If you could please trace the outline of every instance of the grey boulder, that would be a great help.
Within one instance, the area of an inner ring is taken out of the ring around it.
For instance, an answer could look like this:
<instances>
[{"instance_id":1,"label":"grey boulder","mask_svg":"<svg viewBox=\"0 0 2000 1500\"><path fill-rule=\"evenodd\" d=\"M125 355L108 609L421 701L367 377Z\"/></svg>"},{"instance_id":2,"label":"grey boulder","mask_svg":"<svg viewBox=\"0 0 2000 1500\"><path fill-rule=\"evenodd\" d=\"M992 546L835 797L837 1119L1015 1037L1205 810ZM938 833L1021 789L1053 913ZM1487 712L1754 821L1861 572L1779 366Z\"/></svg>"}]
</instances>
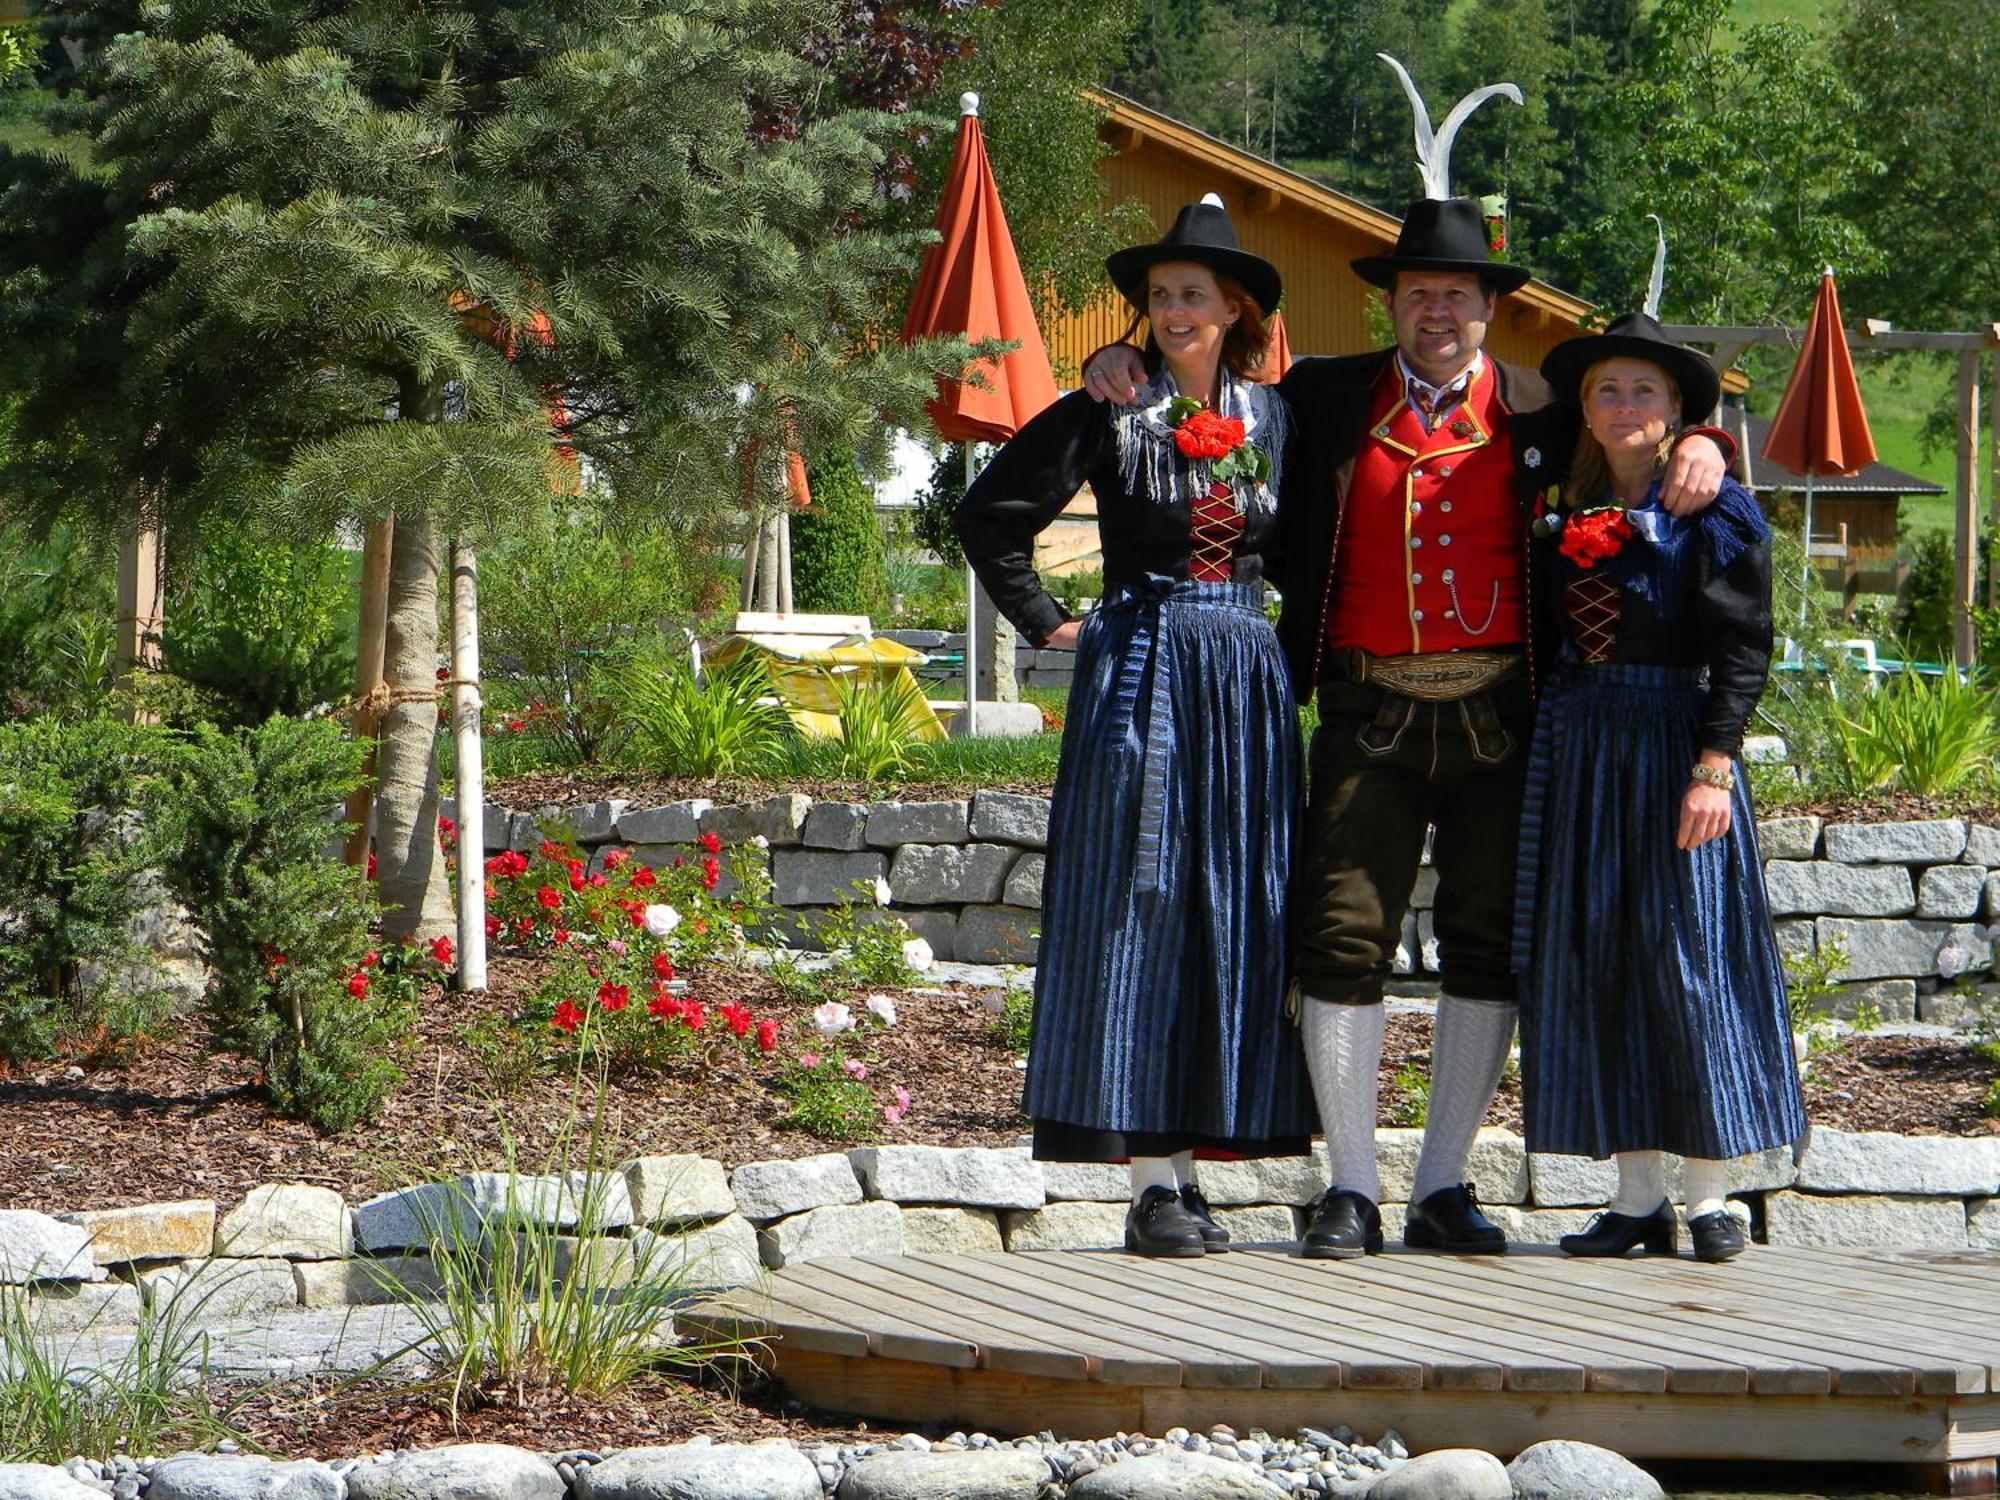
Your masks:
<instances>
[{"instance_id":1,"label":"grey boulder","mask_svg":"<svg viewBox=\"0 0 2000 1500\"><path fill-rule=\"evenodd\" d=\"M147 1500L343 1500L345 1489L342 1479L329 1467L310 1461L275 1461L261 1457L222 1457L183 1455L163 1460L155 1468L146 1492Z\"/></svg>"},{"instance_id":2,"label":"grey boulder","mask_svg":"<svg viewBox=\"0 0 2000 1500\"><path fill-rule=\"evenodd\" d=\"M837 1491L837 1500L1033 1500L1050 1477L1049 1464L1040 1454L1009 1449L958 1452L890 1451L866 1457L844 1476Z\"/></svg>"},{"instance_id":3,"label":"grey boulder","mask_svg":"<svg viewBox=\"0 0 2000 1500\"><path fill-rule=\"evenodd\" d=\"M629 1449L609 1456L602 1462L578 1473L575 1490L576 1500L821 1500L823 1492L816 1467L790 1444L775 1442L755 1445L721 1444Z\"/></svg>"},{"instance_id":4,"label":"grey boulder","mask_svg":"<svg viewBox=\"0 0 2000 1500\"><path fill-rule=\"evenodd\" d=\"M1507 1469L1515 1500L1664 1500L1665 1490L1653 1476L1613 1451L1587 1443L1553 1439L1533 1445L1515 1457Z\"/></svg>"},{"instance_id":5,"label":"grey boulder","mask_svg":"<svg viewBox=\"0 0 2000 1500\"><path fill-rule=\"evenodd\" d=\"M546 1460L519 1448L498 1444L465 1444L403 1454L389 1462L359 1465L347 1477L347 1500L562 1500L566 1488L558 1472Z\"/></svg>"},{"instance_id":6,"label":"grey boulder","mask_svg":"<svg viewBox=\"0 0 2000 1500\"><path fill-rule=\"evenodd\" d=\"M1507 1470L1498 1458L1480 1449L1439 1449L1411 1459L1389 1470L1366 1491L1371 1500L1512 1500L1514 1489Z\"/></svg>"},{"instance_id":7,"label":"grey boulder","mask_svg":"<svg viewBox=\"0 0 2000 1500\"><path fill-rule=\"evenodd\" d=\"M26 1463L22 1464L0 1464L0 1500L103 1500L103 1491L82 1483L60 1468L41 1464Z\"/></svg>"},{"instance_id":8,"label":"grey boulder","mask_svg":"<svg viewBox=\"0 0 2000 1500\"><path fill-rule=\"evenodd\" d=\"M1223 1459L1172 1448L1139 1457L1120 1460L1087 1474L1069 1487L1069 1500L1277 1500L1286 1493L1249 1466Z\"/></svg>"}]
</instances>

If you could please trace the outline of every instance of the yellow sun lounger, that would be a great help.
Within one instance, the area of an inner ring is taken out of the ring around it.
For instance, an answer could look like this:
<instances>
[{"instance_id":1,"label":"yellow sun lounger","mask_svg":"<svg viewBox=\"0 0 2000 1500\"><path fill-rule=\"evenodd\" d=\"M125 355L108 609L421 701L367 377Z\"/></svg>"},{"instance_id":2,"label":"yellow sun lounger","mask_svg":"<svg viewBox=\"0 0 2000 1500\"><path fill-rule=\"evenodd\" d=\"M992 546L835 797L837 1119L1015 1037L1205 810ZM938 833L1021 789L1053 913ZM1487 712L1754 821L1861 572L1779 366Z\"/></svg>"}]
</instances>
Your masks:
<instances>
[{"instance_id":1,"label":"yellow sun lounger","mask_svg":"<svg viewBox=\"0 0 2000 1500\"><path fill-rule=\"evenodd\" d=\"M805 734L828 739L841 738L841 694L863 686L884 691L898 700L912 736L926 742L945 742L947 733L910 670L925 660L924 653L888 639L873 636L867 616L748 613L738 614L732 633L711 652L708 659L722 666L752 651L763 656L776 693L792 721Z\"/></svg>"}]
</instances>

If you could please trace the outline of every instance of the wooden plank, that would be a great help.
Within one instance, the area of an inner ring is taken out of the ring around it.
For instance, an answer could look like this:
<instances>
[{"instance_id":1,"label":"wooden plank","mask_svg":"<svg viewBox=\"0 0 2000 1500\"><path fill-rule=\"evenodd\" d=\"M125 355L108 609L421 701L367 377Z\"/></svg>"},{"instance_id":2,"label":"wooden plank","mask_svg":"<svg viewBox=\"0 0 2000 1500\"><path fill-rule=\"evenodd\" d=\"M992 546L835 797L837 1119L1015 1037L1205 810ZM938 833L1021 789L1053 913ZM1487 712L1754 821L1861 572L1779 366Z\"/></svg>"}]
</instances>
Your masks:
<instances>
[{"instance_id":1,"label":"wooden plank","mask_svg":"<svg viewBox=\"0 0 2000 1500\"><path fill-rule=\"evenodd\" d=\"M1952 620L1955 662L1961 668L1977 665L1977 640L1971 609L1976 602L1980 519L1978 501L1980 477L1977 455L1981 435L1979 354L1966 352L1959 354L1956 397L1956 490L1952 592Z\"/></svg>"},{"instance_id":2,"label":"wooden plank","mask_svg":"<svg viewBox=\"0 0 2000 1500\"><path fill-rule=\"evenodd\" d=\"M1252 1257L1239 1251L1217 1265L1218 1272L1264 1290L1301 1314L1326 1318L1343 1329L1356 1326L1356 1309L1364 1311L1360 1326L1396 1335L1411 1349L1433 1351L1466 1360L1467 1378L1438 1379L1438 1388L1583 1391L1589 1374L1583 1361L1549 1354L1536 1339L1521 1337L1517 1329L1500 1336L1451 1316L1448 1329L1413 1315L1409 1298L1386 1293L1288 1256ZM1486 1365L1495 1368L1501 1377L1496 1386L1483 1378Z\"/></svg>"},{"instance_id":3,"label":"wooden plank","mask_svg":"<svg viewBox=\"0 0 2000 1500\"><path fill-rule=\"evenodd\" d=\"M685 1308L674 1315L677 1331L711 1337L771 1339L782 1338L797 1347L834 1355L857 1357L869 1354L868 1332L773 1303L766 1296L755 1299L717 1298Z\"/></svg>"},{"instance_id":4,"label":"wooden plank","mask_svg":"<svg viewBox=\"0 0 2000 1500\"><path fill-rule=\"evenodd\" d=\"M1736 1305L1715 1311L1736 1321L1770 1329L1777 1337L1808 1338L1816 1348L1837 1348L1885 1366L1901 1364L1913 1371L1919 1391L1933 1394L1976 1393L1991 1388L1989 1363L1997 1354L1992 1342L1961 1335L1945 1324L1921 1330L1911 1325L1905 1305L1885 1306L1881 1329L1857 1335L1853 1308L1870 1305L1855 1297L1836 1308L1828 1303L1830 1289L1824 1277L1816 1284L1759 1272L1764 1252L1761 1246L1733 1265L1752 1279L1739 1285L1684 1262L1652 1264L1647 1273L1711 1302L1720 1291ZM1705 1303L1674 1304L1681 1309L1705 1307Z\"/></svg>"},{"instance_id":5,"label":"wooden plank","mask_svg":"<svg viewBox=\"0 0 2000 1500\"><path fill-rule=\"evenodd\" d=\"M1601 1311L1609 1299L1621 1312L1696 1333L1717 1348L1757 1363L1774 1383L1783 1384L1786 1369L1822 1367L1831 1375L1836 1394L1906 1395L1923 1386L1936 1394L1957 1388L1959 1373L1934 1362L1920 1369L1885 1357L1878 1347L1846 1337L1841 1331L1793 1326L1807 1315L1795 1308L1760 1310L1746 1263L1734 1264L1745 1275L1734 1282L1697 1271L1692 1262L1654 1260L1631 1262L1578 1259L1562 1270L1562 1279L1592 1287ZM1694 1312L1667 1299L1678 1290L1706 1299Z\"/></svg>"},{"instance_id":6,"label":"wooden plank","mask_svg":"<svg viewBox=\"0 0 2000 1500\"><path fill-rule=\"evenodd\" d=\"M936 1329L949 1329L977 1346L979 1366L1017 1374L1128 1384L1179 1383L1188 1375L1179 1351L1158 1340L1144 1344L1037 1314L1034 1306L992 1297L990 1288L965 1285L927 1257L892 1257L880 1259L845 1258L800 1268L843 1283L866 1285L910 1308L908 1316Z\"/></svg>"},{"instance_id":7,"label":"wooden plank","mask_svg":"<svg viewBox=\"0 0 2000 1500\"><path fill-rule=\"evenodd\" d=\"M2000 1394L1952 1398L1947 1405L1951 1425L1948 1437L1948 1456L1955 1458L2000 1457Z\"/></svg>"},{"instance_id":8,"label":"wooden plank","mask_svg":"<svg viewBox=\"0 0 2000 1500\"><path fill-rule=\"evenodd\" d=\"M1118 1255L1068 1254L1044 1258L1060 1262L1063 1279L1088 1278L1110 1301L1169 1307L1188 1338L1217 1339L1217 1346L1252 1354L1263 1364L1265 1384L1313 1388L1417 1388L1438 1383L1443 1373L1402 1342L1357 1337L1355 1328L1308 1327L1271 1317L1264 1306L1243 1300L1235 1284L1224 1280L1219 1269L1233 1256L1251 1257L1253 1253L1241 1250L1209 1260L1138 1262ZM1493 1366L1487 1385L1499 1387L1500 1371Z\"/></svg>"},{"instance_id":9,"label":"wooden plank","mask_svg":"<svg viewBox=\"0 0 2000 1500\"><path fill-rule=\"evenodd\" d=\"M1829 1268L1823 1253L1760 1246L1754 1264L1760 1281L1771 1290L1824 1309L1830 1296L1853 1315L1844 1321L1851 1327L1859 1315L1872 1313L1896 1332L1887 1336L1892 1346L1931 1356L1946 1356L1984 1372L1984 1384L1959 1387L1962 1393L2000 1389L2000 1338L1980 1337L1975 1330L1981 1319L2000 1329L2000 1303L1989 1306L1976 1297L1968 1301L1964 1284L1935 1284L1849 1257L1848 1263Z\"/></svg>"},{"instance_id":10,"label":"wooden plank","mask_svg":"<svg viewBox=\"0 0 2000 1500\"><path fill-rule=\"evenodd\" d=\"M933 1316L932 1310L845 1275L827 1270L823 1262L789 1266L768 1278L769 1294L774 1301L824 1317L834 1316L868 1331L870 1353L884 1357L940 1364L958 1368L973 1368L981 1361L982 1345L976 1333L949 1319ZM1081 1377L1085 1371L1082 1359L1062 1362L1058 1373Z\"/></svg>"},{"instance_id":11,"label":"wooden plank","mask_svg":"<svg viewBox=\"0 0 2000 1500\"><path fill-rule=\"evenodd\" d=\"M1141 1387L1023 1376L985 1370L962 1371L941 1366L871 1357L857 1359L780 1350L776 1376L791 1396L821 1410L912 1423L952 1423L1006 1437L1050 1429L1063 1437L1096 1438L1114 1432L1139 1430L1145 1421Z\"/></svg>"},{"instance_id":12,"label":"wooden plank","mask_svg":"<svg viewBox=\"0 0 2000 1500\"><path fill-rule=\"evenodd\" d=\"M953 1261L965 1275L991 1284L1002 1299L1033 1298L1038 1305L1060 1306L1096 1329L1109 1327L1139 1343L1158 1342L1164 1321L1172 1328L1177 1347L1205 1351L1196 1366L1205 1376L1216 1359L1229 1367L1249 1361L1259 1368L1259 1384L1272 1383L1276 1371L1285 1383L1321 1390L1341 1386L1346 1372L1340 1359L1315 1346L1275 1344L1253 1330L1228 1328L1176 1298L1172 1289L1155 1283L1094 1277L1070 1262L1097 1258L1081 1254L1036 1252L1034 1257L1043 1264L1032 1270L1006 1264L1017 1257L954 1257ZM1183 1362L1184 1381L1198 1383L1188 1365Z\"/></svg>"},{"instance_id":13,"label":"wooden plank","mask_svg":"<svg viewBox=\"0 0 2000 1500\"><path fill-rule=\"evenodd\" d=\"M1545 1288L1519 1267L1494 1266L1490 1257L1409 1255L1384 1257L1393 1264L1373 1274L1457 1305L1463 1317L1501 1334L1525 1325L1544 1338L1563 1340L1588 1361L1591 1390L1661 1390L1733 1395L1753 1388L1759 1380L1797 1380L1790 1370L1770 1370L1768 1360L1745 1359L1742 1350L1647 1320L1638 1327L1598 1315L1577 1296L1574 1286L1560 1290ZM1635 1370L1660 1370L1660 1376L1640 1385ZM1831 1380L1821 1380L1808 1394L1830 1389Z\"/></svg>"}]
</instances>

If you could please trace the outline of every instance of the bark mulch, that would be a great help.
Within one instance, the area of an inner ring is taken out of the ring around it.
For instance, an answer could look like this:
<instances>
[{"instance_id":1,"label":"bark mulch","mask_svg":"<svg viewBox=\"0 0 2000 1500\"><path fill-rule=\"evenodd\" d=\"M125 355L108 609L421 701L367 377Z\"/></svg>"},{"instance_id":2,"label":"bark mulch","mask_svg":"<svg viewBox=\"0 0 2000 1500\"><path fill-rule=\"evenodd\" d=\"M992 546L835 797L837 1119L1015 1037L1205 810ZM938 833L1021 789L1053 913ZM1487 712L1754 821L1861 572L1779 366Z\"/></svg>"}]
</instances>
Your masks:
<instances>
[{"instance_id":1,"label":"bark mulch","mask_svg":"<svg viewBox=\"0 0 2000 1500\"><path fill-rule=\"evenodd\" d=\"M354 1202L389 1188L515 1162L538 1170L565 1127L587 1128L598 1110L593 1086L557 1069L510 1081L483 1062L464 1034L481 1016L515 1016L536 979L539 959L501 956L491 965L492 990L480 997L432 993L404 1064L409 1078L377 1121L335 1138L269 1114L257 1096L250 1066L211 1051L196 1020L143 1046L127 1064L47 1062L0 1079L0 1205L57 1212L184 1198L214 1198L227 1210L259 1182L292 1181L330 1185ZM906 1118L878 1134L887 1143L1005 1146L1029 1127L1019 1110L1020 1058L996 1035L998 992L951 985L896 993L897 1026L868 1029L863 1056L883 1102L900 1085L912 1098ZM684 1054L659 1072L610 1079L602 1106L603 1155L613 1161L640 1154L697 1153L730 1165L842 1148L782 1122L790 1104L775 1090L776 1063L718 1043L708 1055ZM1860 1036L1812 1057L1806 1100L1820 1126L1924 1134L1984 1135L2000 1129L1982 1108L2000 1064L1970 1046L1902 1037ZM1381 1124L1415 1124L1431 1039L1427 1015L1392 1015L1382 1063ZM691 996L715 1009L734 998L758 1014L801 1020L811 1001L784 1000L767 977L752 970L716 970L698 976ZM1518 1082L1505 1079L1488 1121L1520 1130Z\"/></svg>"}]
</instances>

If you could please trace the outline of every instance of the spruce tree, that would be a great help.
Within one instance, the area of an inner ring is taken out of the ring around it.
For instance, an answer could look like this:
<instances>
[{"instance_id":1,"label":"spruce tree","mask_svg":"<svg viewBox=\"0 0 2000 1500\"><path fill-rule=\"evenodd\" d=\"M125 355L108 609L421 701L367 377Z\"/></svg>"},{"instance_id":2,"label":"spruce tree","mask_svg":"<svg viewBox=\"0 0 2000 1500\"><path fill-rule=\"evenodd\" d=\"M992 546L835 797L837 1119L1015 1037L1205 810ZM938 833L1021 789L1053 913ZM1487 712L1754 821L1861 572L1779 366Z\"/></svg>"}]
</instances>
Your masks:
<instances>
[{"instance_id":1,"label":"spruce tree","mask_svg":"<svg viewBox=\"0 0 2000 1500\"><path fill-rule=\"evenodd\" d=\"M565 480L563 448L584 460L631 510L682 523L740 503L744 453L761 503L776 501L785 445L879 444L878 413L914 423L937 374L961 368L962 347L901 348L874 337L873 319L920 249L917 236L870 231L894 120L851 111L810 118L789 136L766 128L811 86L800 43L830 22L816 0L505 0L459 9L402 0L193 0L141 8L126 0L57 0L46 24L83 54L68 121L87 136L89 161L44 159L13 264L51 328L85 319L53 253L64 211L89 225L116 300L96 345L116 381L118 409L43 424L85 452L96 429L119 432L128 468L174 466L156 492L176 516L254 507L297 533L324 538L337 524L395 514L389 685L397 701L384 726L377 844L384 892L402 934L444 922L435 838L435 598L445 538L483 539Z\"/></svg>"}]
</instances>

